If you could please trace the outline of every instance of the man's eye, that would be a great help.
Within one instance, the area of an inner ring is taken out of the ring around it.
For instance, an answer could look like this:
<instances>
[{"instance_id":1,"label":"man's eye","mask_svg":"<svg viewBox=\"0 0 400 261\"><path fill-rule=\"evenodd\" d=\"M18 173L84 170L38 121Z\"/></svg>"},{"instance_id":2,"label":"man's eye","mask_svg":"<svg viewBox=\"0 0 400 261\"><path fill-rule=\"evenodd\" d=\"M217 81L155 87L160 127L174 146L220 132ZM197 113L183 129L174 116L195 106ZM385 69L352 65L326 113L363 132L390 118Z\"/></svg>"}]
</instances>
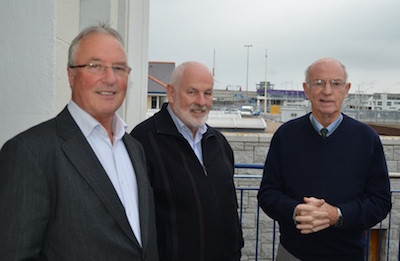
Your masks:
<instances>
[{"instance_id":1,"label":"man's eye","mask_svg":"<svg viewBox=\"0 0 400 261\"><path fill-rule=\"evenodd\" d=\"M94 64L92 63L88 65L91 66L89 67L96 69L103 67L99 64Z\"/></svg>"},{"instance_id":2,"label":"man's eye","mask_svg":"<svg viewBox=\"0 0 400 261\"><path fill-rule=\"evenodd\" d=\"M343 85L343 83L339 81L332 81L332 84L335 86L339 86Z\"/></svg>"},{"instance_id":3,"label":"man's eye","mask_svg":"<svg viewBox=\"0 0 400 261\"><path fill-rule=\"evenodd\" d=\"M121 66L113 66L113 68L112 66L113 70L118 71L125 71L125 67Z\"/></svg>"},{"instance_id":4,"label":"man's eye","mask_svg":"<svg viewBox=\"0 0 400 261\"><path fill-rule=\"evenodd\" d=\"M323 82L321 81L316 81L315 80L314 85L318 86L323 85Z\"/></svg>"}]
</instances>

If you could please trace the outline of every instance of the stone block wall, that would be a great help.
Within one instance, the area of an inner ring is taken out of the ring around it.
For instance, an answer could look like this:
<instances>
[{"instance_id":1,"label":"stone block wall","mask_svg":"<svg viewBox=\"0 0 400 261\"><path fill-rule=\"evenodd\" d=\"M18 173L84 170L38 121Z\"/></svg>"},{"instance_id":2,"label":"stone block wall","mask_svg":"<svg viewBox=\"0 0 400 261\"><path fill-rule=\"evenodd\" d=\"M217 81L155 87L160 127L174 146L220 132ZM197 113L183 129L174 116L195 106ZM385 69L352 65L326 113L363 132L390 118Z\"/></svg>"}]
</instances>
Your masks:
<instances>
[{"instance_id":1,"label":"stone block wall","mask_svg":"<svg viewBox=\"0 0 400 261\"><path fill-rule=\"evenodd\" d=\"M261 179L253 176L262 175L262 170L236 169L234 173L243 176L247 176L252 175L251 178L235 177L235 184L238 190L237 194L239 205L242 205L242 210L240 214L242 222L243 235L245 240L245 246L242 252L242 261L246 261L255 260L256 246L258 249L258 260L263 261L272 260L273 250L275 255L279 241L279 229L276 222L275 251L272 247L274 237L273 233L274 221L267 216L262 210L258 208L258 203L256 197ZM398 256L400 216L400 137L389 137L381 136L381 140L383 145L389 171L391 178L391 188L394 192L392 198L393 202L393 206L389 222L389 217L382 223L383 235L385 237L390 236L389 260L397 260ZM223 132L225 136L233 149L235 158L235 163L260 164L264 164L271 140L273 134L257 133ZM387 248L386 242L381 249L381 260L386 260ZM259 228L257 236L257 217L258 219ZM379 224L374 228L380 229ZM389 232L388 228L390 223L391 228ZM255 240L258 235L259 241Z\"/></svg>"}]
</instances>

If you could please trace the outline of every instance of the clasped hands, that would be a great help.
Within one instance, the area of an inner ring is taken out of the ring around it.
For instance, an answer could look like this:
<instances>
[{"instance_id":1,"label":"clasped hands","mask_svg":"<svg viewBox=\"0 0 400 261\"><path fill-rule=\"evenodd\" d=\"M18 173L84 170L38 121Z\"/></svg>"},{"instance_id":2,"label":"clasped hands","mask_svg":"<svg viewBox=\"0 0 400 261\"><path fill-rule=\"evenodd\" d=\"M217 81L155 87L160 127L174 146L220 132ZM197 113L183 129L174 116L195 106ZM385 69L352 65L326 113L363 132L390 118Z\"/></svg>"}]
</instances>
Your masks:
<instances>
[{"instance_id":1,"label":"clasped hands","mask_svg":"<svg viewBox=\"0 0 400 261\"><path fill-rule=\"evenodd\" d=\"M304 197L304 203L298 204L295 209L295 214L296 228L299 229L302 234L308 234L317 232L325 229L331 226L335 225L338 219L338 215L337 208L327 203L324 199L320 199L313 197Z\"/></svg>"}]
</instances>

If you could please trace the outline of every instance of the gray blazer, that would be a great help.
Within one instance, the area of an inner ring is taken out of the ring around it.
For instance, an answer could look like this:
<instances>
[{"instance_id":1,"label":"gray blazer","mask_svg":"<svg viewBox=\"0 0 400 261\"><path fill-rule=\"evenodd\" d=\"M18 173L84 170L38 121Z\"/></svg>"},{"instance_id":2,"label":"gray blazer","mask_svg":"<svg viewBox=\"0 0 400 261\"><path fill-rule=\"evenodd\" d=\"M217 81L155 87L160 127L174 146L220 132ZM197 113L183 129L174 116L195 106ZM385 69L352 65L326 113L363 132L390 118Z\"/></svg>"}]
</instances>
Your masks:
<instances>
[{"instance_id":1,"label":"gray blazer","mask_svg":"<svg viewBox=\"0 0 400 261\"><path fill-rule=\"evenodd\" d=\"M152 190L148 179L143 149L139 142L127 134L122 137L132 161L137 178L139 198L139 207L142 243L143 247L139 246L126 217L124 208L111 182L87 141L66 108L57 117L34 127L18 135L6 143L0 152L0 260L95 260L130 260L158 260L155 223L155 214Z\"/></svg>"}]
</instances>

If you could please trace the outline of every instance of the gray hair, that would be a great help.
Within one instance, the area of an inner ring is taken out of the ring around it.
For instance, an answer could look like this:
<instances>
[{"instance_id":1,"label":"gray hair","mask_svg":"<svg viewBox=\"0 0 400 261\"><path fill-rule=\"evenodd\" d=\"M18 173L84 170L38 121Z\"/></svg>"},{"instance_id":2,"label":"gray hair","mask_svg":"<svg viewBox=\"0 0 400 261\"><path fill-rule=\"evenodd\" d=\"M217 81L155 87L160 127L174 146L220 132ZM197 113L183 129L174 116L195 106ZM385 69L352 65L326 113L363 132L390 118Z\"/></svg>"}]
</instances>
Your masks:
<instances>
[{"instance_id":1,"label":"gray hair","mask_svg":"<svg viewBox=\"0 0 400 261\"><path fill-rule=\"evenodd\" d=\"M208 70L210 70L205 65L199 62L195 61L186 61L188 62L184 62L175 67L171 75L171 78L169 82L169 85L173 86L176 90L179 87L181 79L182 81L184 74L184 73L187 68L195 65L202 66Z\"/></svg>"},{"instance_id":2,"label":"gray hair","mask_svg":"<svg viewBox=\"0 0 400 261\"><path fill-rule=\"evenodd\" d=\"M97 25L90 26L82 30L73 40L69 48L68 57L68 66L72 66L75 65L76 58L76 54L79 44L80 40L89 35L94 33L98 33L107 34L112 36L115 38L124 46L123 40L119 32L112 28L111 28L109 24L101 23Z\"/></svg>"},{"instance_id":3,"label":"gray hair","mask_svg":"<svg viewBox=\"0 0 400 261\"><path fill-rule=\"evenodd\" d=\"M346 68L341 62L336 59L332 58L323 58L321 59L320 59L311 64L305 71L305 82L308 83L309 77L309 73L313 65L314 65L324 60L328 60L337 62L343 69L345 74L345 82L347 82L348 78L348 74Z\"/></svg>"}]
</instances>

